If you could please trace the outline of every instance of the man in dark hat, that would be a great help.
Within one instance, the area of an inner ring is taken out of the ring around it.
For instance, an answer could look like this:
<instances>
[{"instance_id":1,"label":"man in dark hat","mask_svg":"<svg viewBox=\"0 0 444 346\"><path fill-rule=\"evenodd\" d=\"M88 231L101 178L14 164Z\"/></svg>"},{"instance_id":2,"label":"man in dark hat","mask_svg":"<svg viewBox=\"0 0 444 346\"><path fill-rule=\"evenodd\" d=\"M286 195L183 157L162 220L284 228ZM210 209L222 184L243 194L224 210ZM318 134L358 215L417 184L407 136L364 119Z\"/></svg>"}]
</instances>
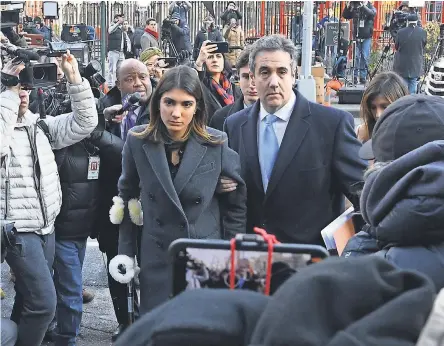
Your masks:
<instances>
[{"instance_id":1,"label":"man in dark hat","mask_svg":"<svg viewBox=\"0 0 444 346\"><path fill-rule=\"evenodd\" d=\"M417 93L417 86L419 77L423 74L424 58L424 51L427 41L427 32L422 27L418 26L418 17L416 13L409 13L407 19L407 27L400 29L395 37L395 44L396 52L394 60L393 70L399 74L405 81L411 94Z\"/></svg>"},{"instance_id":2,"label":"man in dark hat","mask_svg":"<svg viewBox=\"0 0 444 346\"><path fill-rule=\"evenodd\" d=\"M384 111L375 126L372 139L364 144L360 151L361 158L375 161L374 166L363 175L365 183L361 195L360 201L362 216L367 224L362 231L350 239L341 256L348 257L376 253L404 269L413 269L428 275L434 282L438 290L444 287L444 211L444 99L435 96L417 95L410 95L397 100Z\"/></svg>"}]
</instances>

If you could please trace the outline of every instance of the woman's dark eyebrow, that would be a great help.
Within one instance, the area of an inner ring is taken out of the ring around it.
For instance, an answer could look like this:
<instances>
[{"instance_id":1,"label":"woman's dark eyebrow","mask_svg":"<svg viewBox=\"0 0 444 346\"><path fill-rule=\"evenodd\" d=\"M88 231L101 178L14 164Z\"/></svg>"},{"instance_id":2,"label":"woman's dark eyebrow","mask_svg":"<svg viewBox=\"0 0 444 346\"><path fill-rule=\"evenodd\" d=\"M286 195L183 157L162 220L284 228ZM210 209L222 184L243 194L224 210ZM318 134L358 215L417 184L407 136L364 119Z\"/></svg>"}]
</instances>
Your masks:
<instances>
[{"instance_id":1,"label":"woman's dark eyebrow","mask_svg":"<svg viewBox=\"0 0 444 346\"><path fill-rule=\"evenodd\" d=\"M164 97L164 100L173 101L173 102L177 102L177 101L173 99L168 97ZM189 103L187 102L191 103L193 103L196 101L192 100L185 100L181 102L184 103Z\"/></svg>"}]
</instances>

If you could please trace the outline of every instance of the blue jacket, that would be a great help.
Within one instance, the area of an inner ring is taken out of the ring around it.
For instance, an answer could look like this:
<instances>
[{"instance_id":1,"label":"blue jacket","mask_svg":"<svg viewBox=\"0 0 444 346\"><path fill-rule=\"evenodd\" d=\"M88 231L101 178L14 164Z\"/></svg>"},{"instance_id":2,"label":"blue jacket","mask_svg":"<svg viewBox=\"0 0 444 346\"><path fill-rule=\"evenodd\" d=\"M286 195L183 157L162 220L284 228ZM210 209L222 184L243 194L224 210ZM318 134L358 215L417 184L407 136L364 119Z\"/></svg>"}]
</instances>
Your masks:
<instances>
[{"instance_id":1,"label":"blue jacket","mask_svg":"<svg viewBox=\"0 0 444 346\"><path fill-rule=\"evenodd\" d=\"M435 141L427 144L399 158L385 167L370 174L365 183L361 198L361 212L368 226L354 237L350 239L342 255L346 257L375 253L404 269L413 269L428 275L434 282L437 290L444 288L444 141Z\"/></svg>"}]
</instances>

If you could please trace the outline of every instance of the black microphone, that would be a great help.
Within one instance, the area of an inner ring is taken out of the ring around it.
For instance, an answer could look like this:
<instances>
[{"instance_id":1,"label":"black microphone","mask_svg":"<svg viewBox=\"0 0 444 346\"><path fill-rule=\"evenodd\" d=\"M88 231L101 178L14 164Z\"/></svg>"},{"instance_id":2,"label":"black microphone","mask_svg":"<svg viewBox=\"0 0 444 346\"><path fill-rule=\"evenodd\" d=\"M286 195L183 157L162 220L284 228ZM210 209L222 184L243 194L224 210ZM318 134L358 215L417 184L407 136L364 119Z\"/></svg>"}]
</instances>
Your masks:
<instances>
[{"instance_id":1,"label":"black microphone","mask_svg":"<svg viewBox=\"0 0 444 346\"><path fill-rule=\"evenodd\" d=\"M137 93L134 93L130 96L129 97L125 105L123 105L122 109L117 112L116 115L118 115L122 114L133 106L140 101L141 97L140 93L136 92Z\"/></svg>"}]
</instances>

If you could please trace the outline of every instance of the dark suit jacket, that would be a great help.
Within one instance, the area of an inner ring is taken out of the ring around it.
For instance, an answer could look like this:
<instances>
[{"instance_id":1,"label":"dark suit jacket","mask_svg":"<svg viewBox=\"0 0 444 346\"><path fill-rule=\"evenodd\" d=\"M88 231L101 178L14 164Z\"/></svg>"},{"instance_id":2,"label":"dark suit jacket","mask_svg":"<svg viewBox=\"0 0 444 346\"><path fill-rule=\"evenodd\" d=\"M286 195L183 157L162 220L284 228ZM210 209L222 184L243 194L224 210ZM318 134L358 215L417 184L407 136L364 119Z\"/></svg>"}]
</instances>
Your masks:
<instances>
[{"instance_id":1,"label":"dark suit jacket","mask_svg":"<svg viewBox=\"0 0 444 346\"><path fill-rule=\"evenodd\" d=\"M223 131L223 129L224 123L227 117L231 115L244 109L244 98L245 97L241 96L232 104L224 107L216 111L210 121L209 126L218 130Z\"/></svg>"},{"instance_id":2,"label":"dark suit jacket","mask_svg":"<svg viewBox=\"0 0 444 346\"><path fill-rule=\"evenodd\" d=\"M352 193L352 184L363 181L363 173L367 163L359 159L358 152L361 145L356 138L351 114L343 111L309 102L296 90L296 104L289 121L268 186L267 193L264 193L258 156L257 132L258 116L260 108L259 100L252 106L228 117L225 123L225 130L229 139L229 146L240 154L243 177L247 185L248 196L247 203L247 232L251 232L254 226L260 226L276 236L282 242L306 243L323 245L320 231L341 213L344 203L343 192L357 206L359 202L357 196Z\"/></svg>"},{"instance_id":3,"label":"dark suit jacket","mask_svg":"<svg viewBox=\"0 0 444 346\"><path fill-rule=\"evenodd\" d=\"M393 70L401 76L408 78L418 78L423 74L424 60L424 51L427 40L427 32L419 26L413 27L410 26L399 30L395 40L395 46L397 50L394 60Z\"/></svg>"},{"instance_id":4,"label":"dark suit jacket","mask_svg":"<svg viewBox=\"0 0 444 346\"><path fill-rule=\"evenodd\" d=\"M125 202L133 198L140 198L143 208L143 225L141 245L141 270L140 274L141 294L141 313L145 313L161 303L167 300L172 287L171 267L167 250L171 242L179 238L216 239L231 238L237 233L245 233L246 213L246 187L240 173L239 156L228 147L227 141L220 145L209 145L192 136L187 142L182 160L176 176L172 181L163 143L155 143L129 135L124 146L122 157L122 174L118 182L119 194ZM127 214L120 226L119 253L133 257L136 253L137 233ZM221 195L215 192L220 175L228 176L239 183L237 191ZM216 130L208 128L209 133L221 139L226 139L226 134ZM219 204L222 195L225 203L223 217L221 218ZM146 126L139 126L132 129L137 132L142 131ZM223 218L223 228L220 222Z\"/></svg>"}]
</instances>

